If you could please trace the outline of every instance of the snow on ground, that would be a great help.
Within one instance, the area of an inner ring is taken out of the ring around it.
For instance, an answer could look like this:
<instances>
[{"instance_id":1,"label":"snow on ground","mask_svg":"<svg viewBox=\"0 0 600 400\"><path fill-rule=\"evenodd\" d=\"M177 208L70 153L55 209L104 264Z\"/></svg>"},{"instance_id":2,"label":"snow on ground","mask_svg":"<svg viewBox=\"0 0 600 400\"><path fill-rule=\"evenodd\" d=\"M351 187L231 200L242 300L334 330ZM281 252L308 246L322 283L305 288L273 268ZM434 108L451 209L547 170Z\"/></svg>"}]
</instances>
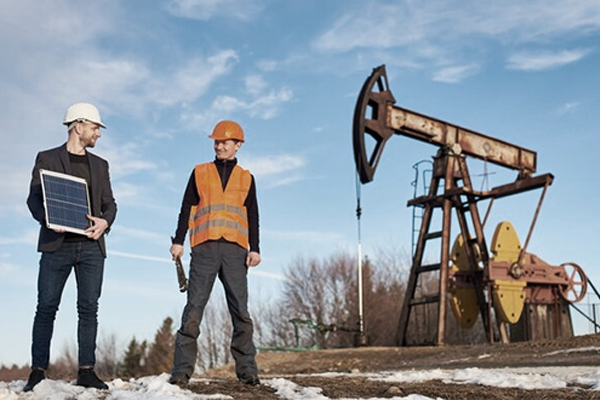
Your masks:
<instances>
[{"instance_id":1,"label":"snow on ground","mask_svg":"<svg viewBox=\"0 0 600 400\"><path fill-rule=\"evenodd\" d=\"M492 369L470 368L457 370L445 369L420 370L389 372L378 374L352 374L352 376L364 376L369 379L395 383L421 382L431 380L440 380L446 383L463 384L475 384L500 387L510 387L524 389L563 389L571 385L589 388L593 390L600 390L600 367L539 367L537 368L512 368ZM75 398L79 400L205 400L231 399L230 396L217 393L210 395L200 395L168 383L168 374L158 375L125 381L118 379L109 382L109 392L93 389L85 389L64 381L56 380L45 380L36 386L32 392L21 393L26 381L0 382L0 400L69 400ZM299 386L287 379L277 378L273 379L263 379L263 383L273 388L281 400L329 400L321 392L319 388ZM434 400L425 396L411 395L404 397L394 397L393 400ZM333 373L314 374L334 379L349 374Z\"/></svg>"}]
</instances>

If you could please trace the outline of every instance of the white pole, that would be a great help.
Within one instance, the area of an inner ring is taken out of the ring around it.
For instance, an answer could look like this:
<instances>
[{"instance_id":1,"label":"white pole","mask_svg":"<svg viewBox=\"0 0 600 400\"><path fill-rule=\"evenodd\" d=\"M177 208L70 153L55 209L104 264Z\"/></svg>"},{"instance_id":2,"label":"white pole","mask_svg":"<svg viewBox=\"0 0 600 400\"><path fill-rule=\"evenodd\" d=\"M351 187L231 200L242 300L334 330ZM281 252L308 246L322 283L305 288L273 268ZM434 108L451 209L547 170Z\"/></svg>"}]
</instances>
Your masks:
<instances>
[{"instance_id":1,"label":"white pole","mask_svg":"<svg viewBox=\"0 0 600 400\"><path fill-rule=\"evenodd\" d=\"M356 208L357 222L357 243L358 241L357 256L358 260L357 265L357 280L358 302L358 324L359 332L356 338L356 346L363 346L367 345L367 339L364 332L364 319L363 315L364 311L363 304L363 282L362 259L361 230L361 216L362 212L360 202L361 194L359 178L357 173L356 178L357 210Z\"/></svg>"},{"instance_id":2,"label":"white pole","mask_svg":"<svg viewBox=\"0 0 600 400\"><path fill-rule=\"evenodd\" d=\"M359 239L358 246L358 302L359 324L359 331L361 338L364 333L363 307L363 288L362 265L362 252L361 243Z\"/></svg>"}]
</instances>

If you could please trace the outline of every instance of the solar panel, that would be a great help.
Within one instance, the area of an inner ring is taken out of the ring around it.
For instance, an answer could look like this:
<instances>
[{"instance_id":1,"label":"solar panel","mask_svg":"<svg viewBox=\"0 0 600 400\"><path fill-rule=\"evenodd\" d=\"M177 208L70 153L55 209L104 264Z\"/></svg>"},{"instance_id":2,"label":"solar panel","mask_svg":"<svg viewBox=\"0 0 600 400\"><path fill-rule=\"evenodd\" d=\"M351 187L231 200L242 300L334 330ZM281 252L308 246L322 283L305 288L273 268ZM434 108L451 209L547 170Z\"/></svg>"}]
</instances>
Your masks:
<instances>
[{"instance_id":1,"label":"solar panel","mask_svg":"<svg viewBox=\"0 0 600 400\"><path fill-rule=\"evenodd\" d=\"M85 179L62 173L41 169L40 172L46 219L47 228L67 231L86 235L83 231L91 225L86 215L91 215L90 208L90 203L87 184Z\"/></svg>"}]
</instances>

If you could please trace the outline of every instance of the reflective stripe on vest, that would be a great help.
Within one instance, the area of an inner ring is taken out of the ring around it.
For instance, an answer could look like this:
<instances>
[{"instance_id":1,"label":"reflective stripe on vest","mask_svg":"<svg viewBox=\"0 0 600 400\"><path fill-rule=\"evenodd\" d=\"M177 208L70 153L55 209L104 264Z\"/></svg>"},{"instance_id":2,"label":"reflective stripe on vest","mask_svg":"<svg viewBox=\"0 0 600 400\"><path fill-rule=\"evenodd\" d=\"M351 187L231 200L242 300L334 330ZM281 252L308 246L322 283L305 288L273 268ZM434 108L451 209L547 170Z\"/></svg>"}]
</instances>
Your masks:
<instances>
[{"instance_id":1,"label":"reflective stripe on vest","mask_svg":"<svg viewBox=\"0 0 600 400\"><path fill-rule=\"evenodd\" d=\"M192 208L189 221L190 237L190 243L192 247L209 240L217 240L223 238L228 241L236 243L243 247L248 249L248 226L247 213L244 204L249 191L252 179L250 172L236 165L232 171L224 192L222 186L221 179L214 162L196 165L195 172L195 179L200 199L200 203Z\"/></svg>"}]
</instances>

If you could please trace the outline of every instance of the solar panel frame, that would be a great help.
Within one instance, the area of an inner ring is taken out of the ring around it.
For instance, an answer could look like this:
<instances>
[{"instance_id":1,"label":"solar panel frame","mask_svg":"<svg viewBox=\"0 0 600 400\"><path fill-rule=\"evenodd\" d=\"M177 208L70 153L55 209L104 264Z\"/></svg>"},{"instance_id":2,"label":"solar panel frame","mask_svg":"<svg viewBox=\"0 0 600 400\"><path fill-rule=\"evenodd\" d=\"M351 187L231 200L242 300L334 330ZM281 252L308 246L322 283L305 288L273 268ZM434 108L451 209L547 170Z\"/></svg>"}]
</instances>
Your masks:
<instances>
[{"instance_id":1,"label":"solar panel frame","mask_svg":"<svg viewBox=\"0 0 600 400\"><path fill-rule=\"evenodd\" d=\"M85 230L89 227L91 222L87 217L91 212L89 193L87 181L82 178L50 170L40 169L40 175L45 213L46 225L49 229L58 230L62 230L79 234L86 235Z\"/></svg>"}]
</instances>

